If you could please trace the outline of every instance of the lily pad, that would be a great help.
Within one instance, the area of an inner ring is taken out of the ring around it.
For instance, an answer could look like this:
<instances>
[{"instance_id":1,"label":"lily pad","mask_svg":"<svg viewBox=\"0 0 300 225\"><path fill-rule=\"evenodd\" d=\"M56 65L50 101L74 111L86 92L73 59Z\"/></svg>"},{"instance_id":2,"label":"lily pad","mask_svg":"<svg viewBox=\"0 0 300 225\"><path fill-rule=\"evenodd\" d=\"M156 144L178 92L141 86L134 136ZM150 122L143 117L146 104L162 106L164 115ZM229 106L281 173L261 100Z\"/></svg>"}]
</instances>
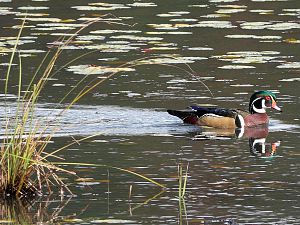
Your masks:
<instances>
[{"instance_id":1,"label":"lily pad","mask_svg":"<svg viewBox=\"0 0 300 225\"><path fill-rule=\"evenodd\" d=\"M118 30L102 29L104 30L99 30L91 31L90 34L110 34L121 33L130 34L141 33L141 31L137 30Z\"/></svg>"},{"instance_id":2,"label":"lily pad","mask_svg":"<svg viewBox=\"0 0 300 225\"><path fill-rule=\"evenodd\" d=\"M193 4L195 5L188 5L188 7L202 8L206 8L210 5L201 4L203 5L199 4L201 5L197 4Z\"/></svg>"},{"instance_id":3,"label":"lily pad","mask_svg":"<svg viewBox=\"0 0 300 225\"><path fill-rule=\"evenodd\" d=\"M221 14L229 14L243 12L247 10L245 9L220 9L216 11L216 13Z\"/></svg>"},{"instance_id":4,"label":"lily pad","mask_svg":"<svg viewBox=\"0 0 300 225\"><path fill-rule=\"evenodd\" d=\"M267 26L267 29L274 30L285 30L296 29L300 29L300 23L294 22L281 22L277 23Z\"/></svg>"},{"instance_id":5,"label":"lily pad","mask_svg":"<svg viewBox=\"0 0 300 225\"><path fill-rule=\"evenodd\" d=\"M278 40L282 38L281 36L267 36L263 35L265 36L251 35L240 35L234 34L236 35L226 35L225 37L229 38L238 39L259 39L264 40L268 39L271 40L273 39Z\"/></svg>"},{"instance_id":6,"label":"lily pad","mask_svg":"<svg viewBox=\"0 0 300 225\"><path fill-rule=\"evenodd\" d=\"M252 66L240 65L225 65L217 68L224 69L234 70L245 69L253 69L256 67Z\"/></svg>"},{"instance_id":7,"label":"lily pad","mask_svg":"<svg viewBox=\"0 0 300 225\"><path fill-rule=\"evenodd\" d=\"M277 68L288 69L292 69L297 68L295 69L300 69L300 62L288 62L277 66Z\"/></svg>"},{"instance_id":8,"label":"lily pad","mask_svg":"<svg viewBox=\"0 0 300 225\"><path fill-rule=\"evenodd\" d=\"M172 24L147 24L148 26L158 30L176 30L179 29Z\"/></svg>"},{"instance_id":9,"label":"lily pad","mask_svg":"<svg viewBox=\"0 0 300 225\"><path fill-rule=\"evenodd\" d=\"M10 11L13 9L9 7L0 7L0 15L7 15L16 14L16 12Z\"/></svg>"},{"instance_id":10,"label":"lily pad","mask_svg":"<svg viewBox=\"0 0 300 225\"><path fill-rule=\"evenodd\" d=\"M128 35L120 35L118 36L113 36L110 38L115 39L123 39L127 40L140 41L159 41L164 39L160 37L146 37L142 36Z\"/></svg>"},{"instance_id":11,"label":"lily pad","mask_svg":"<svg viewBox=\"0 0 300 225\"><path fill-rule=\"evenodd\" d=\"M298 77L296 78L291 78L278 80L284 82L289 82L300 81L300 78Z\"/></svg>"},{"instance_id":12,"label":"lily pad","mask_svg":"<svg viewBox=\"0 0 300 225\"><path fill-rule=\"evenodd\" d=\"M36 18L34 17L28 17L27 16L26 21L39 22L59 22L62 20L58 18L40 17ZM16 18L22 20L25 18Z\"/></svg>"},{"instance_id":13,"label":"lily pad","mask_svg":"<svg viewBox=\"0 0 300 225\"><path fill-rule=\"evenodd\" d=\"M267 22L245 22L240 25L242 29L257 30L263 29L276 30L285 30L296 29L300 29L300 24L295 22L279 22L275 23Z\"/></svg>"},{"instance_id":14,"label":"lily pad","mask_svg":"<svg viewBox=\"0 0 300 225\"><path fill-rule=\"evenodd\" d=\"M231 25L233 24L229 21L202 21L198 22L199 23L193 25L193 27L200 27L217 28L234 28L237 26Z\"/></svg>"},{"instance_id":15,"label":"lily pad","mask_svg":"<svg viewBox=\"0 0 300 225\"><path fill-rule=\"evenodd\" d=\"M183 57L166 57L156 58L145 60L140 61L143 63L150 64L183 64L181 63L188 64L193 63L197 61L204 60L208 59L204 57L185 57L181 56Z\"/></svg>"},{"instance_id":16,"label":"lily pad","mask_svg":"<svg viewBox=\"0 0 300 225\"><path fill-rule=\"evenodd\" d=\"M194 34L191 32L185 32L175 31L177 32L173 31L158 31L156 32L147 32L147 34L162 35L166 34L175 35L185 35Z\"/></svg>"},{"instance_id":17,"label":"lily pad","mask_svg":"<svg viewBox=\"0 0 300 225\"><path fill-rule=\"evenodd\" d=\"M273 14L274 12L274 10L264 10L260 9L258 10L250 10L250 12L255 13L257 13L262 15L267 14Z\"/></svg>"},{"instance_id":18,"label":"lily pad","mask_svg":"<svg viewBox=\"0 0 300 225\"><path fill-rule=\"evenodd\" d=\"M197 19L189 18L176 18L174 19L170 19L171 22L198 22L198 20Z\"/></svg>"},{"instance_id":19,"label":"lily pad","mask_svg":"<svg viewBox=\"0 0 300 225\"><path fill-rule=\"evenodd\" d=\"M112 68L114 67L109 67L93 65L78 65L74 66L71 66L67 68L67 71L70 71L74 73L74 74L91 75L97 75L111 73L122 72L126 72L135 71L135 69L133 68L119 67Z\"/></svg>"},{"instance_id":20,"label":"lily pad","mask_svg":"<svg viewBox=\"0 0 300 225\"><path fill-rule=\"evenodd\" d=\"M298 40L294 38L288 38L290 39L285 39L284 42L294 44L299 44L300 42L300 40Z\"/></svg>"},{"instance_id":21,"label":"lily pad","mask_svg":"<svg viewBox=\"0 0 300 225\"><path fill-rule=\"evenodd\" d=\"M119 4L101 3L91 3L87 6L76 6L70 7L76 9L80 11L111 11L119 9L129 9L130 7L123 4Z\"/></svg>"},{"instance_id":22,"label":"lily pad","mask_svg":"<svg viewBox=\"0 0 300 225\"><path fill-rule=\"evenodd\" d=\"M228 61L237 64L256 64L260 63L261 64L271 62L282 62L282 58L284 58L283 56L279 56L280 53L275 51L259 51L261 52L255 51L242 51L238 52L229 52L225 55L215 56L210 57L212 58L216 58L222 61Z\"/></svg>"},{"instance_id":23,"label":"lily pad","mask_svg":"<svg viewBox=\"0 0 300 225\"><path fill-rule=\"evenodd\" d=\"M49 7L43 6L22 6L17 8L20 10L45 10L49 9Z\"/></svg>"},{"instance_id":24,"label":"lily pad","mask_svg":"<svg viewBox=\"0 0 300 225\"><path fill-rule=\"evenodd\" d=\"M214 13L216 14L210 14L202 16L200 17L205 18L217 18L230 17L230 15L226 14L222 14L218 13L220 14Z\"/></svg>"},{"instance_id":25,"label":"lily pad","mask_svg":"<svg viewBox=\"0 0 300 225\"><path fill-rule=\"evenodd\" d=\"M215 49L208 47L207 47L189 47L188 50L193 51L211 51Z\"/></svg>"},{"instance_id":26,"label":"lily pad","mask_svg":"<svg viewBox=\"0 0 300 225\"><path fill-rule=\"evenodd\" d=\"M154 3L148 2L150 3L136 2L131 4L127 4L128 6L137 7L155 7L158 6Z\"/></svg>"}]
</instances>

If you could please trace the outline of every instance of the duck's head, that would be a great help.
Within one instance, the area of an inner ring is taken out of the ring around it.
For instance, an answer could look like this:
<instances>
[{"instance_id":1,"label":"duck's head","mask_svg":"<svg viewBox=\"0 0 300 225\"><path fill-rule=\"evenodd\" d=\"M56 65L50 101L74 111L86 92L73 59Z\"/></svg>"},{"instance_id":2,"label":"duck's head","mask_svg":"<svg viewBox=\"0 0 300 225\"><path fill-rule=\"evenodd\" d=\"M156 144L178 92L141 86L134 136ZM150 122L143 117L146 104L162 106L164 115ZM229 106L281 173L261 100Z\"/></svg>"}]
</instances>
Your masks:
<instances>
[{"instance_id":1,"label":"duck's head","mask_svg":"<svg viewBox=\"0 0 300 225\"><path fill-rule=\"evenodd\" d=\"M274 93L273 93L269 91L259 91L257 92L256 92L251 96L249 104L249 111L251 114L258 113L266 113L266 108L270 108L280 111L282 110L277 106L276 99L277 99Z\"/></svg>"}]
</instances>

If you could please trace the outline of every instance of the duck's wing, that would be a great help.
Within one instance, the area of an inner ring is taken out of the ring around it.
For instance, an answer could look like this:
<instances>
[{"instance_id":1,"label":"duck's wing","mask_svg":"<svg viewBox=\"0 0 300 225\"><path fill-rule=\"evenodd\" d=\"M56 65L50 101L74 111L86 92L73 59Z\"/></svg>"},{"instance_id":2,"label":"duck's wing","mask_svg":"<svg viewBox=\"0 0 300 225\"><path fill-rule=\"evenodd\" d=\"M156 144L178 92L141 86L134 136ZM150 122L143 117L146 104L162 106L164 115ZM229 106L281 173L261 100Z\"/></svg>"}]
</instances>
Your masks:
<instances>
[{"instance_id":1,"label":"duck's wing","mask_svg":"<svg viewBox=\"0 0 300 225\"><path fill-rule=\"evenodd\" d=\"M209 107L194 106L190 106L191 110L193 110L198 117L201 117L208 114L211 114L219 116L234 118L236 118L238 111L234 109L219 108Z\"/></svg>"},{"instance_id":2,"label":"duck's wing","mask_svg":"<svg viewBox=\"0 0 300 225\"><path fill-rule=\"evenodd\" d=\"M203 118L208 118L214 116L229 118L233 118L234 119L234 121L237 116L237 111L233 109L217 108L208 107L194 106L190 106L190 107L184 110L167 110L168 113L181 119L186 123L195 124L199 123L199 121Z\"/></svg>"}]
</instances>

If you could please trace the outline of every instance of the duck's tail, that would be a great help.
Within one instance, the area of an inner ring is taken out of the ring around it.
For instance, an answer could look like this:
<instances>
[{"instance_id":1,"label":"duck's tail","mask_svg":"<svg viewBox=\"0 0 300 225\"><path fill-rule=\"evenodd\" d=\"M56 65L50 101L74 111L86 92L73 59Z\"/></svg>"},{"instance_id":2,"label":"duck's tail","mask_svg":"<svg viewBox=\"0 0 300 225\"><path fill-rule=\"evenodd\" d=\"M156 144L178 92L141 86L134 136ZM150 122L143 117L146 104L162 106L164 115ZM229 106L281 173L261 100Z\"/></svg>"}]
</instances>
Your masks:
<instances>
[{"instance_id":1,"label":"duck's tail","mask_svg":"<svg viewBox=\"0 0 300 225\"><path fill-rule=\"evenodd\" d=\"M171 115L175 116L183 120L183 122L187 123L194 124L198 121L198 118L192 110L167 110L167 112Z\"/></svg>"},{"instance_id":2,"label":"duck's tail","mask_svg":"<svg viewBox=\"0 0 300 225\"><path fill-rule=\"evenodd\" d=\"M167 110L167 112L171 115L175 116L181 119L184 119L186 117L191 115L192 114L188 111L180 110Z\"/></svg>"}]
</instances>

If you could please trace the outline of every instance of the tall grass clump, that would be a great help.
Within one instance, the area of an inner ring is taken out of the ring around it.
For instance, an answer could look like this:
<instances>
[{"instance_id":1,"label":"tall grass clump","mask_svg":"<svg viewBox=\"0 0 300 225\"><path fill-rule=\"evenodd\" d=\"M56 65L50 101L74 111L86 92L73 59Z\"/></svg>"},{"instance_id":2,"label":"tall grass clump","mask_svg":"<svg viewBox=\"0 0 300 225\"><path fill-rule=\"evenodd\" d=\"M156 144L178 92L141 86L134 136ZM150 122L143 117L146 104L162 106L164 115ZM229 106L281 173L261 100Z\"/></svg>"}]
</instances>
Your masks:
<instances>
[{"instance_id":1,"label":"tall grass clump","mask_svg":"<svg viewBox=\"0 0 300 225\"><path fill-rule=\"evenodd\" d=\"M11 103L5 97L5 120L4 133L1 138L2 142L0 146L0 196L9 196L24 197L33 195L42 194L45 188L51 193L54 186L58 187L62 194L64 191L71 192L58 175L61 171L62 172L74 175L74 172L63 169L60 165L74 165L107 166L86 163L54 162L53 158L56 160L62 160L62 158L57 156L57 153L79 142L97 135L97 134L77 140L51 152L47 152L47 147L56 133L60 129L59 120L61 116L84 96L89 93L105 81L109 79L116 74L123 68L131 68L147 64L153 64L167 66L188 74L194 77L198 78L192 69L187 64L187 69L161 62L150 57L146 57L124 63L118 66L119 69L109 74L103 79L95 78L88 80L89 74L86 75L68 90L66 90L66 94L58 101L58 106L64 105L60 112L54 119L37 119L36 112L39 99L46 86L48 81L69 65L94 51L82 54L72 59L61 67L57 67L57 62L64 50L82 30L95 23L101 22L128 26L130 25L105 20L105 16L86 22L82 23L80 28L72 34L60 37L57 41L58 45L53 45L45 55L39 64L34 74L29 74L31 78L28 83L24 83L24 76L22 69L22 58L18 49L21 35L26 23L26 18L24 18L17 35L15 44L11 51L11 55L8 66L7 72L4 76L4 95L8 96L12 76L17 76L17 95L15 106L11 108ZM187 170L184 176L180 166L179 173L179 199L184 199L187 179ZM129 170L114 166L109 166L111 168L138 176L163 188L164 186L155 181L140 174ZM18 62L18 73L12 72L12 66ZM210 93L212 95L211 91L203 82L198 79Z\"/></svg>"},{"instance_id":2,"label":"tall grass clump","mask_svg":"<svg viewBox=\"0 0 300 225\"><path fill-rule=\"evenodd\" d=\"M27 86L26 90L22 90L23 85L22 60L21 56L18 50L18 45L26 19L24 19L17 36L15 44L12 51L5 79L4 95L8 96L9 82L12 75L11 70L15 58L18 58L19 71L17 84L18 88L16 106L11 108L9 104L5 98L5 129L0 150L0 193L5 196L26 196L30 195L41 194L43 185L46 183L50 192L50 186L54 183L59 187L63 189L68 189L55 172L62 171L73 174L72 172L64 170L52 164L48 161L48 154L44 151L53 136L55 130L48 132L49 124L42 124L35 116L36 107L39 96L46 84L48 79L51 75L55 64L63 49L63 45L54 50L49 50L44 58ZM66 46L71 40L73 36L63 42Z\"/></svg>"},{"instance_id":3,"label":"tall grass clump","mask_svg":"<svg viewBox=\"0 0 300 225\"><path fill-rule=\"evenodd\" d=\"M15 107L10 107L11 103L5 100L5 129L0 148L0 196L12 196L23 197L42 194L44 189L48 189L48 192L52 192L53 185L57 187L63 192L66 191L71 192L58 175L61 171L70 174L75 174L74 172L63 169L56 163L49 161L54 158L62 160L55 154L73 144L77 143L91 137L85 137L52 152L47 153L46 148L55 134L59 127L51 127L51 121L44 121L37 119L36 114L37 105L40 94L44 90L48 80L57 74L60 70L89 53L82 54L56 70L54 68L65 47L70 44L77 34L87 27L96 22L105 22L105 20L100 18L87 22L83 23L80 29L70 36L66 37L62 37L57 41L61 44L50 49L45 55L28 84L23 83L22 60L18 48L20 38L26 22L25 18L19 30L14 47L12 49L7 72L4 79L5 81L4 93L6 97L9 92L9 84L11 80L11 76L16 74L11 72L12 64L18 60L17 99ZM80 99L104 81L104 80L95 79L85 85L82 85L87 77L86 75L70 90L63 96L59 103L65 102L64 107L54 120L57 120L74 104ZM139 176L158 185L158 183L137 173L117 167L111 167L113 168ZM65 101L70 95L75 93L75 97L67 104ZM116 73L112 73L105 79L108 79ZM126 63L120 67L130 64ZM21 87L26 87L24 91ZM134 66L132 63L129 65Z\"/></svg>"}]
</instances>

